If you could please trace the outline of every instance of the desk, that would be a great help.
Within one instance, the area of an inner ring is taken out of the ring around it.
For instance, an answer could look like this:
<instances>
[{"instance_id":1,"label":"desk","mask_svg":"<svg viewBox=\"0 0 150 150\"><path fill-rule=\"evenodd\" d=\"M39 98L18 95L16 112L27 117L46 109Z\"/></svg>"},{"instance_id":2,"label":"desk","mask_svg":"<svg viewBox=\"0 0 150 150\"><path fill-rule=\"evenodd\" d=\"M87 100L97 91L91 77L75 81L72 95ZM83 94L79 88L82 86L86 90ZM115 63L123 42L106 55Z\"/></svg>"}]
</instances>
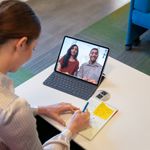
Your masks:
<instances>
[{"instance_id":1,"label":"desk","mask_svg":"<svg viewBox=\"0 0 150 150\"><path fill-rule=\"evenodd\" d=\"M91 149L98 150L150 150L150 76L144 74L110 57L109 57L105 68L106 78L103 82L99 88L107 91L112 95L108 103L115 107L119 109L119 111L97 135L91 142L79 135L77 135L73 140L86 149L93 150ZM52 104L60 102L68 102L72 104L81 108L85 105L85 101L83 100L56 90L43 85L43 81L47 78L52 71L53 71L54 65L53 65L43 71L27 81L16 88L16 94L27 99L31 106L44 105ZM51 119L45 118L47 120L53 125L60 130L64 128ZM65 120L69 116L64 116Z\"/></svg>"}]
</instances>

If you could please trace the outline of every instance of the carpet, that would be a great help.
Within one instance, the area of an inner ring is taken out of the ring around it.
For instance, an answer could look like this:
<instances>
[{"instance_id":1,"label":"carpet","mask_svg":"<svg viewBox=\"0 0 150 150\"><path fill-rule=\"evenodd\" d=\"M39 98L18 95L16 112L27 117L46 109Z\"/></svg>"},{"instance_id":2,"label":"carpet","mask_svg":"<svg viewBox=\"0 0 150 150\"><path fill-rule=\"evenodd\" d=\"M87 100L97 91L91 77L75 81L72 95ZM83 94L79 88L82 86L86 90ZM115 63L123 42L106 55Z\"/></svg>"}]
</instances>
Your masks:
<instances>
[{"instance_id":1,"label":"carpet","mask_svg":"<svg viewBox=\"0 0 150 150\"><path fill-rule=\"evenodd\" d=\"M141 37L141 43L138 47L133 47L133 51L126 51L125 48L125 42L127 30L128 21L129 9L129 4L126 4L126 5L117 10L111 14L105 17L99 21L88 27L75 36L79 38L96 43L110 48L110 56L144 73L150 75L150 31L148 31L144 34Z\"/></svg>"},{"instance_id":2,"label":"carpet","mask_svg":"<svg viewBox=\"0 0 150 150\"><path fill-rule=\"evenodd\" d=\"M141 43L138 47L134 47L132 51L126 51L125 48L125 40L127 31L127 27L129 8L129 4L127 4L109 15L98 21L92 25L91 25L79 33L75 35L75 37L95 43L105 46L109 47L110 49L110 56L146 74L150 75L150 32L145 33L141 38ZM58 49L59 51L60 45L57 45L54 49L47 51L44 53L40 55L40 58L34 59L29 62L26 64L20 69L15 73L9 73L8 75L14 82L15 87L27 80L52 64L56 61L57 56L56 49ZM53 59L48 59L51 57Z\"/></svg>"}]
</instances>

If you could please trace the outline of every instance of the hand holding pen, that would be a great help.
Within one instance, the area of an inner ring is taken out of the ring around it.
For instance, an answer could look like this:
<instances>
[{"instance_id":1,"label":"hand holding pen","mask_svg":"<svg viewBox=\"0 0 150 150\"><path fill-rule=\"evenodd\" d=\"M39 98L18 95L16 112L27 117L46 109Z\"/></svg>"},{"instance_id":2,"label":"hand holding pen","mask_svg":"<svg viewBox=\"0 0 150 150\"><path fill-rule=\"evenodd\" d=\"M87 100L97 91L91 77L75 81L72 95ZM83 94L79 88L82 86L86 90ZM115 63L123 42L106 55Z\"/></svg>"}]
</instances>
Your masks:
<instances>
[{"instance_id":1,"label":"hand holding pen","mask_svg":"<svg viewBox=\"0 0 150 150\"><path fill-rule=\"evenodd\" d=\"M81 110L77 110L73 115L71 119L69 125L68 123L67 128L71 131L73 135L86 128L89 127L90 113L87 111L86 111L89 104L89 102L87 102L84 107L82 111Z\"/></svg>"}]
</instances>

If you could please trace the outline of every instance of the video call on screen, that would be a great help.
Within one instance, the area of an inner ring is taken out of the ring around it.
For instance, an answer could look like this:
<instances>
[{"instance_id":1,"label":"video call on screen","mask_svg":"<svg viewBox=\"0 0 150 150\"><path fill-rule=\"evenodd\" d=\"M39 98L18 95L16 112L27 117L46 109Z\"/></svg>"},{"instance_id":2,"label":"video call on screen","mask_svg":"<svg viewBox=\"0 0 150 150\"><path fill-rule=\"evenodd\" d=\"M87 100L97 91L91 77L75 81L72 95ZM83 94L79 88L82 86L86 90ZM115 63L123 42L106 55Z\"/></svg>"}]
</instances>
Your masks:
<instances>
[{"instance_id":1,"label":"video call on screen","mask_svg":"<svg viewBox=\"0 0 150 150\"><path fill-rule=\"evenodd\" d=\"M108 54L108 48L103 47L75 39L69 37L65 37L63 42L62 47L60 52L59 57L57 61L57 65L56 70L64 74L65 74L84 80L90 82L97 85L102 72L101 71L105 62L106 58Z\"/></svg>"}]
</instances>

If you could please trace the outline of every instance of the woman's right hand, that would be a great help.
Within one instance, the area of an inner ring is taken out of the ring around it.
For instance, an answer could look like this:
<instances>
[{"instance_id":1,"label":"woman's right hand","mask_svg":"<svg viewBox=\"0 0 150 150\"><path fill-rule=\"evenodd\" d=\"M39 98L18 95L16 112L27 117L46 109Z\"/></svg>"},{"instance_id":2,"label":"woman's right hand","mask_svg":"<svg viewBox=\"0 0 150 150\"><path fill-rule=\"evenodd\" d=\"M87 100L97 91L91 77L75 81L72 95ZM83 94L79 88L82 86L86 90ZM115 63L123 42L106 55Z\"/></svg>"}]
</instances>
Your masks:
<instances>
[{"instance_id":1,"label":"woman's right hand","mask_svg":"<svg viewBox=\"0 0 150 150\"><path fill-rule=\"evenodd\" d=\"M67 127L72 133L74 135L80 131L88 127L89 127L89 125L90 113L88 111L84 112L83 112L79 110L77 110L73 115L70 121L67 126Z\"/></svg>"}]
</instances>

